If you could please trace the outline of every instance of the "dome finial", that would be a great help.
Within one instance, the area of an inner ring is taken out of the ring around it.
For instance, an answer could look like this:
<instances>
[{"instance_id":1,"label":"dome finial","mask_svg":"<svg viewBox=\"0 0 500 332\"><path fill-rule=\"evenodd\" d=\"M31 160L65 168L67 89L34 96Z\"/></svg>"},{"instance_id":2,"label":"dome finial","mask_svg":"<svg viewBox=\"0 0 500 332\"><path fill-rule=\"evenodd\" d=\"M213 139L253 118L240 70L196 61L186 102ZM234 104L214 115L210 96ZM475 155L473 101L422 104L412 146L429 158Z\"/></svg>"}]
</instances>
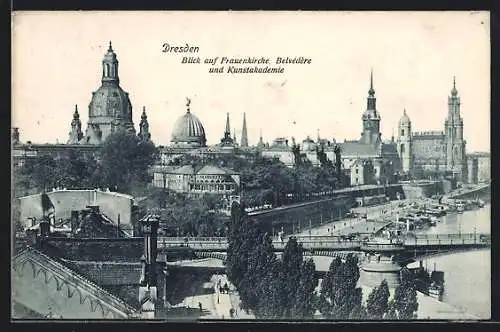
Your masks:
<instances>
[{"instance_id":1,"label":"dome finial","mask_svg":"<svg viewBox=\"0 0 500 332\"><path fill-rule=\"evenodd\" d=\"M113 52L112 46L112 42L110 41L109 40L109 45L108 52Z\"/></svg>"},{"instance_id":2,"label":"dome finial","mask_svg":"<svg viewBox=\"0 0 500 332\"><path fill-rule=\"evenodd\" d=\"M79 114L77 104L75 104L74 118L79 118Z\"/></svg>"},{"instance_id":3,"label":"dome finial","mask_svg":"<svg viewBox=\"0 0 500 332\"><path fill-rule=\"evenodd\" d=\"M405 107L403 112L405 116L406 115L407 115Z\"/></svg>"},{"instance_id":4,"label":"dome finial","mask_svg":"<svg viewBox=\"0 0 500 332\"><path fill-rule=\"evenodd\" d=\"M141 119L146 119L147 118L145 106L143 106L143 111L141 117Z\"/></svg>"},{"instance_id":5,"label":"dome finial","mask_svg":"<svg viewBox=\"0 0 500 332\"><path fill-rule=\"evenodd\" d=\"M456 80L454 75L453 78L453 87L451 92L453 96L456 96L457 95L456 84Z\"/></svg>"},{"instance_id":6,"label":"dome finial","mask_svg":"<svg viewBox=\"0 0 500 332\"><path fill-rule=\"evenodd\" d=\"M188 97L186 97L186 101L187 113L190 113L190 107L191 99Z\"/></svg>"}]
</instances>

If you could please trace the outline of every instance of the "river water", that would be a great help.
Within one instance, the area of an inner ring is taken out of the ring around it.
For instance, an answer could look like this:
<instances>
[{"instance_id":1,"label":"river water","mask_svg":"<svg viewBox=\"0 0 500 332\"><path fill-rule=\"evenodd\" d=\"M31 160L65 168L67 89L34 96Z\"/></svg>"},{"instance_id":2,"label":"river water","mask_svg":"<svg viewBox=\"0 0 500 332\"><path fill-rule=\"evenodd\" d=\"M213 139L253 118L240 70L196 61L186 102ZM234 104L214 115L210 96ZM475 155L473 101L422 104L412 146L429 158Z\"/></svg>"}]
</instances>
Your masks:
<instances>
[{"instance_id":1,"label":"river water","mask_svg":"<svg viewBox=\"0 0 500 332\"><path fill-rule=\"evenodd\" d=\"M472 314L482 319L489 319L491 315L491 251L488 249L456 253L427 258L423 262L431 272L434 269L444 271L445 283L445 288L443 296L443 301L457 307L465 309L468 313ZM491 205L487 204L483 208L475 210L467 211L461 214L454 213L441 217L441 221L437 225L419 233L435 234L450 233L473 233L475 229L477 233L486 233L490 234L491 220ZM418 262L408 265L411 267L417 266Z\"/></svg>"}]
</instances>

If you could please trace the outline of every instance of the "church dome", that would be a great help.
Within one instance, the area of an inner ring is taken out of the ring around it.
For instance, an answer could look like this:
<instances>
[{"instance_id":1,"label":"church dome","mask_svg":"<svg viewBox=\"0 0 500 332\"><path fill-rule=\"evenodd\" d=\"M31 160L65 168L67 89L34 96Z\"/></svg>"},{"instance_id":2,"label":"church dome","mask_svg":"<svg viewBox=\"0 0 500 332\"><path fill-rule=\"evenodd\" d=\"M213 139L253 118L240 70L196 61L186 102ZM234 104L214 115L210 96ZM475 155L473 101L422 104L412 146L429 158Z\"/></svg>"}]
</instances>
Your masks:
<instances>
[{"instance_id":1,"label":"church dome","mask_svg":"<svg viewBox=\"0 0 500 332\"><path fill-rule=\"evenodd\" d=\"M411 122L409 117L408 116L406 112L406 110L404 110L403 116L401 118L399 122L400 126L402 125L406 125L410 123Z\"/></svg>"},{"instance_id":2,"label":"church dome","mask_svg":"<svg viewBox=\"0 0 500 332\"><path fill-rule=\"evenodd\" d=\"M132 121L132 108L128 94L118 85L104 84L93 93L89 108L89 118L98 117L106 117L114 119L121 119L129 121Z\"/></svg>"},{"instance_id":3,"label":"church dome","mask_svg":"<svg viewBox=\"0 0 500 332\"><path fill-rule=\"evenodd\" d=\"M102 74L101 85L93 94L89 105L88 132L84 141L88 143L92 141L98 143L104 141L111 133L120 128L135 132L132 117L132 107L128 93L121 88L119 83L118 64L117 57L110 42L109 48L102 61ZM97 135L95 138L88 135Z\"/></svg>"},{"instance_id":4,"label":"church dome","mask_svg":"<svg viewBox=\"0 0 500 332\"><path fill-rule=\"evenodd\" d=\"M195 147L206 146L206 141L205 130L200 120L194 115L190 112L189 105L189 100L188 102L188 108L186 114L177 119L177 120L174 124L171 142L175 145L182 145Z\"/></svg>"}]
</instances>

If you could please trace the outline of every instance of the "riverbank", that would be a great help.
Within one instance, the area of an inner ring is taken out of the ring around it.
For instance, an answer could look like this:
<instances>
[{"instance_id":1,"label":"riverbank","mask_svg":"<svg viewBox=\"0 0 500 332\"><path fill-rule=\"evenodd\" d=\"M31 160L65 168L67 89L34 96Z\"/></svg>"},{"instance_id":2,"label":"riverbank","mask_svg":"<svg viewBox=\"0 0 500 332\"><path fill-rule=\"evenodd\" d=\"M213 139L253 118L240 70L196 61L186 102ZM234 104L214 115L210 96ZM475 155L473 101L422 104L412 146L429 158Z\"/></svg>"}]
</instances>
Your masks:
<instances>
[{"instance_id":1,"label":"riverbank","mask_svg":"<svg viewBox=\"0 0 500 332\"><path fill-rule=\"evenodd\" d=\"M350 211L357 215L366 215L366 218L356 217L347 217L337 220L326 222L321 225L310 228L312 229L307 228L299 232L294 233L285 237L285 241L289 236L323 236L330 235L334 236L346 235L352 233L375 233L389 225L389 224L395 220L396 213L400 212L404 209L404 205L409 201L406 200L399 200L395 201L391 201L383 204L366 207L360 207L352 208Z\"/></svg>"}]
</instances>

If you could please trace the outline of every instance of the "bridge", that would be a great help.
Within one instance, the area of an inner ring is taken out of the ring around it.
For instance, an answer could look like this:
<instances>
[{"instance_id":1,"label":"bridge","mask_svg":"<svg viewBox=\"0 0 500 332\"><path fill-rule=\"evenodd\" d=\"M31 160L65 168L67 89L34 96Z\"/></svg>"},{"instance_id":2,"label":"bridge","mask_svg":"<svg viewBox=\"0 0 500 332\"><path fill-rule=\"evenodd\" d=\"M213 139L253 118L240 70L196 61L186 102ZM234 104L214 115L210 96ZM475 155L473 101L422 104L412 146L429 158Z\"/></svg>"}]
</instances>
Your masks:
<instances>
[{"instance_id":1,"label":"bridge","mask_svg":"<svg viewBox=\"0 0 500 332\"><path fill-rule=\"evenodd\" d=\"M301 243L305 251L310 252L347 251L360 251L370 253L375 253L388 252L405 254L412 253L426 253L486 248L490 247L491 243L491 238L489 234L471 233L447 234L424 235L408 236L399 240L390 241L386 240L381 241L377 240L350 240L337 236L297 236L298 243ZM228 239L221 237L195 237L191 238L171 237L158 237L157 245L159 250L163 250L168 251L175 248L184 247L199 252L225 252L228 247ZM286 246L286 242L281 240L273 239L272 244L276 252L282 252Z\"/></svg>"}]
</instances>

